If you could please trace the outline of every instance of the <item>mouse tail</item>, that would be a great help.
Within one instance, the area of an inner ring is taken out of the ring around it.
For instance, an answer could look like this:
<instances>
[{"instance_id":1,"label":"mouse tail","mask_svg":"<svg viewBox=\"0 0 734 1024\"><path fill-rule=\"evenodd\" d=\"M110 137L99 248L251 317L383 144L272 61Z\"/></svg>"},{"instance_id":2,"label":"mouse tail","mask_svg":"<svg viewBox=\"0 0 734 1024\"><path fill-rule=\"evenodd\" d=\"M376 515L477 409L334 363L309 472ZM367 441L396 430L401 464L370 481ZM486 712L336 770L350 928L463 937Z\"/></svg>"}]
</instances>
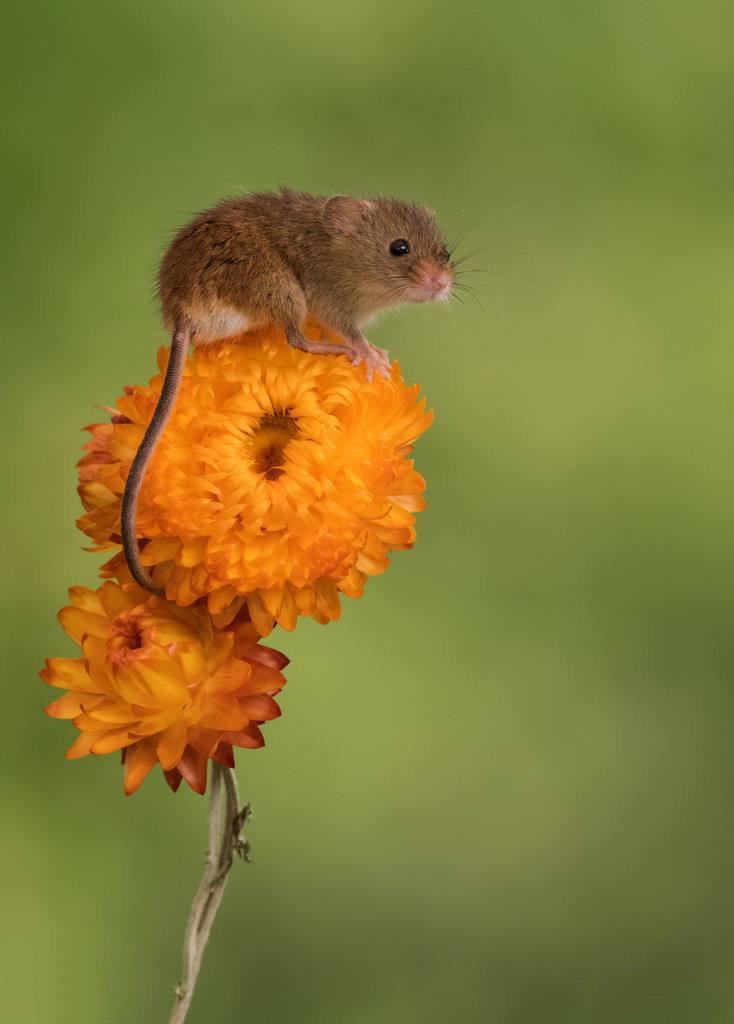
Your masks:
<instances>
[{"instance_id":1,"label":"mouse tail","mask_svg":"<svg viewBox=\"0 0 734 1024\"><path fill-rule=\"evenodd\" d=\"M162 596L164 592L163 588L158 587L140 560L140 549L137 536L137 506L139 494L148 465L175 405L186 360L191 334L190 324L177 320L173 332L168 363L160 395L151 419L130 468L126 482L121 505L121 530L124 555L131 574L138 584L152 593Z\"/></svg>"}]
</instances>

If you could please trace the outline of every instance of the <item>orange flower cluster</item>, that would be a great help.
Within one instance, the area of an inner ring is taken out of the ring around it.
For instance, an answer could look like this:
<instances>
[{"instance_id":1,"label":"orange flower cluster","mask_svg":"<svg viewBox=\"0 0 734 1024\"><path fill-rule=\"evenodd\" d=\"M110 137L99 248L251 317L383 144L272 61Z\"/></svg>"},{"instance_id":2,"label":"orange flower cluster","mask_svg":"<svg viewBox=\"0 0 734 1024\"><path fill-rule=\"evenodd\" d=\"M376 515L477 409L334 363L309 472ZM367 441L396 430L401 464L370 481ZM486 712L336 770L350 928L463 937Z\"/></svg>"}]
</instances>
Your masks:
<instances>
[{"instance_id":1,"label":"orange flower cluster","mask_svg":"<svg viewBox=\"0 0 734 1024\"><path fill-rule=\"evenodd\" d=\"M175 790L183 778L196 792L205 792L208 759L233 766L233 747L258 747L263 741L259 726L281 713L273 698L283 685L284 655L259 643L276 625L292 630L302 614L324 624L340 616L340 595L361 596L366 579L387 569L389 552L413 546L416 512L424 507L424 482L410 459L413 442L432 422L416 387L406 386L395 364L388 379L378 376L368 383L363 367L355 367L344 357L311 355L292 349L278 331L269 330L230 342L196 348L189 359L176 406L149 467L140 496L137 522L142 560L166 595L155 598L132 582L120 549L120 510L125 481L162 387L162 374L145 387L127 387L107 423L94 424L80 465L80 493L85 512L77 523L98 549L115 552L101 570L108 580L96 591L73 587L70 604L59 613L62 626L81 647L82 657L49 659L41 676L49 684L69 690L46 709L52 717L70 719L80 732L67 757L123 751L126 793L132 793L157 763ZM164 370L168 350L160 350L159 367ZM315 324L310 336L327 337Z\"/></svg>"},{"instance_id":2,"label":"orange flower cluster","mask_svg":"<svg viewBox=\"0 0 734 1024\"><path fill-rule=\"evenodd\" d=\"M69 690L45 709L53 718L72 719L80 734L67 752L68 758L123 750L125 767L124 789L130 795L158 762L175 791L183 778L195 792L203 793L206 787L208 758L233 767L233 746L254 748L264 745L259 725L281 714L273 697L285 683L281 671L289 660L277 651L262 646L251 622L235 620L227 630L216 630L204 606L182 609L133 585L125 589L110 580L95 591L80 587L70 590L71 603L58 614L63 629L82 648L82 658L49 658L40 676L51 685Z\"/></svg>"},{"instance_id":3,"label":"orange flower cluster","mask_svg":"<svg viewBox=\"0 0 734 1024\"><path fill-rule=\"evenodd\" d=\"M416 387L406 387L395 364L389 380L377 375L371 382L344 357L316 356L295 350L275 332L194 349L176 406L148 471L138 506L138 527L144 563L172 601L186 607L203 598L218 624L226 624L246 605L255 627L265 636L275 623L292 630L301 614L325 623L340 616L339 593L358 598L368 577L385 571L390 551L412 547L415 538L414 513L423 508L424 481L409 458L413 442L432 422ZM80 494L86 511L77 524L101 549L119 549L121 496L127 474L163 383L160 375L146 387L135 387L119 400L111 423L90 426L92 437L80 466ZM122 555L117 553L103 570L122 581L129 579Z\"/></svg>"}]
</instances>

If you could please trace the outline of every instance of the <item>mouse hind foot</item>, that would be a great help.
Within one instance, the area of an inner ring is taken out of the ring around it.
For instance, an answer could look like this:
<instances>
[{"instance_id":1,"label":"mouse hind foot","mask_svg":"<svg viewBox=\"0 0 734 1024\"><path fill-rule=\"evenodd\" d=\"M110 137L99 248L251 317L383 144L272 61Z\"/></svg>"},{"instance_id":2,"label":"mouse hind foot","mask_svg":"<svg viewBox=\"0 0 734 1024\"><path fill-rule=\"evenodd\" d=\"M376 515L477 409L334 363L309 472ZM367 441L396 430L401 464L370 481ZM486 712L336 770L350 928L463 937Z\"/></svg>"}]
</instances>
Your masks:
<instances>
[{"instance_id":1,"label":"mouse hind foot","mask_svg":"<svg viewBox=\"0 0 734 1024\"><path fill-rule=\"evenodd\" d=\"M344 343L333 343L321 341L312 341L304 337L298 328L286 328L286 336L289 344L296 349L313 354L324 355L347 355L354 366L365 365L367 380L371 381L375 371L388 379L390 375L390 360L387 352L373 345L360 335Z\"/></svg>"},{"instance_id":2,"label":"mouse hind foot","mask_svg":"<svg viewBox=\"0 0 734 1024\"><path fill-rule=\"evenodd\" d=\"M344 355L353 356L355 353L354 347L350 344L333 343L320 341L312 341L304 337L299 329L286 329L286 335L289 345L297 349L311 354L328 355Z\"/></svg>"}]
</instances>

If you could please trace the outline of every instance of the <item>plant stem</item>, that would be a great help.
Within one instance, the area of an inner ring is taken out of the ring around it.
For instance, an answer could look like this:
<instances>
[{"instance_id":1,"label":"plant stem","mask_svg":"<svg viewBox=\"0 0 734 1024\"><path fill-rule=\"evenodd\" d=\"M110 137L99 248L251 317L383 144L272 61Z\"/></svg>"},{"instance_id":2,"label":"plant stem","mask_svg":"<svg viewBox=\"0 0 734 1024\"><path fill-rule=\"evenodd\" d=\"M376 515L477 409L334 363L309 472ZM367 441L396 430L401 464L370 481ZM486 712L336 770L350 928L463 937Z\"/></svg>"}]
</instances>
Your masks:
<instances>
[{"instance_id":1,"label":"plant stem","mask_svg":"<svg viewBox=\"0 0 734 1024\"><path fill-rule=\"evenodd\" d=\"M228 875L236 853L249 863L249 844L240 834L251 813L249 802L240 808L236 778L233 770L212 762L212 771L209 822L209 839L204 872L192 904L184 938L182 978L177 988L168 1024L183 1024L190 1006L204 953L215 917L222 900Z\"/></svg>"}]
</instances>

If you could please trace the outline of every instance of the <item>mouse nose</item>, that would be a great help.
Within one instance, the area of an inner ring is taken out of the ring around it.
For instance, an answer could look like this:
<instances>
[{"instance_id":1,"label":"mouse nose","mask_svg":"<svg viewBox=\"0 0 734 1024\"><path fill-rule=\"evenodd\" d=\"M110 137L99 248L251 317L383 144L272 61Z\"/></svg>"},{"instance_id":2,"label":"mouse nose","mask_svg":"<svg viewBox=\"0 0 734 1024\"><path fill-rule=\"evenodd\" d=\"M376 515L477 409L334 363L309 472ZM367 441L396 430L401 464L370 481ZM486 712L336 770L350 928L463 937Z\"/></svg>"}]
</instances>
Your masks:
<instances>
[{"instance_id":1,"label":"mouse nose","mask_svg":"<svg viewBox=\"0 0 734 1024\"><path fill-rule=\"evenodd\" d=\"M424 285L431 298L441 298L446 297L449 293L453 278L452 272L446 268L432 267L434 268L427 268L424 273Z\"/></svg>"}]
</instances>

